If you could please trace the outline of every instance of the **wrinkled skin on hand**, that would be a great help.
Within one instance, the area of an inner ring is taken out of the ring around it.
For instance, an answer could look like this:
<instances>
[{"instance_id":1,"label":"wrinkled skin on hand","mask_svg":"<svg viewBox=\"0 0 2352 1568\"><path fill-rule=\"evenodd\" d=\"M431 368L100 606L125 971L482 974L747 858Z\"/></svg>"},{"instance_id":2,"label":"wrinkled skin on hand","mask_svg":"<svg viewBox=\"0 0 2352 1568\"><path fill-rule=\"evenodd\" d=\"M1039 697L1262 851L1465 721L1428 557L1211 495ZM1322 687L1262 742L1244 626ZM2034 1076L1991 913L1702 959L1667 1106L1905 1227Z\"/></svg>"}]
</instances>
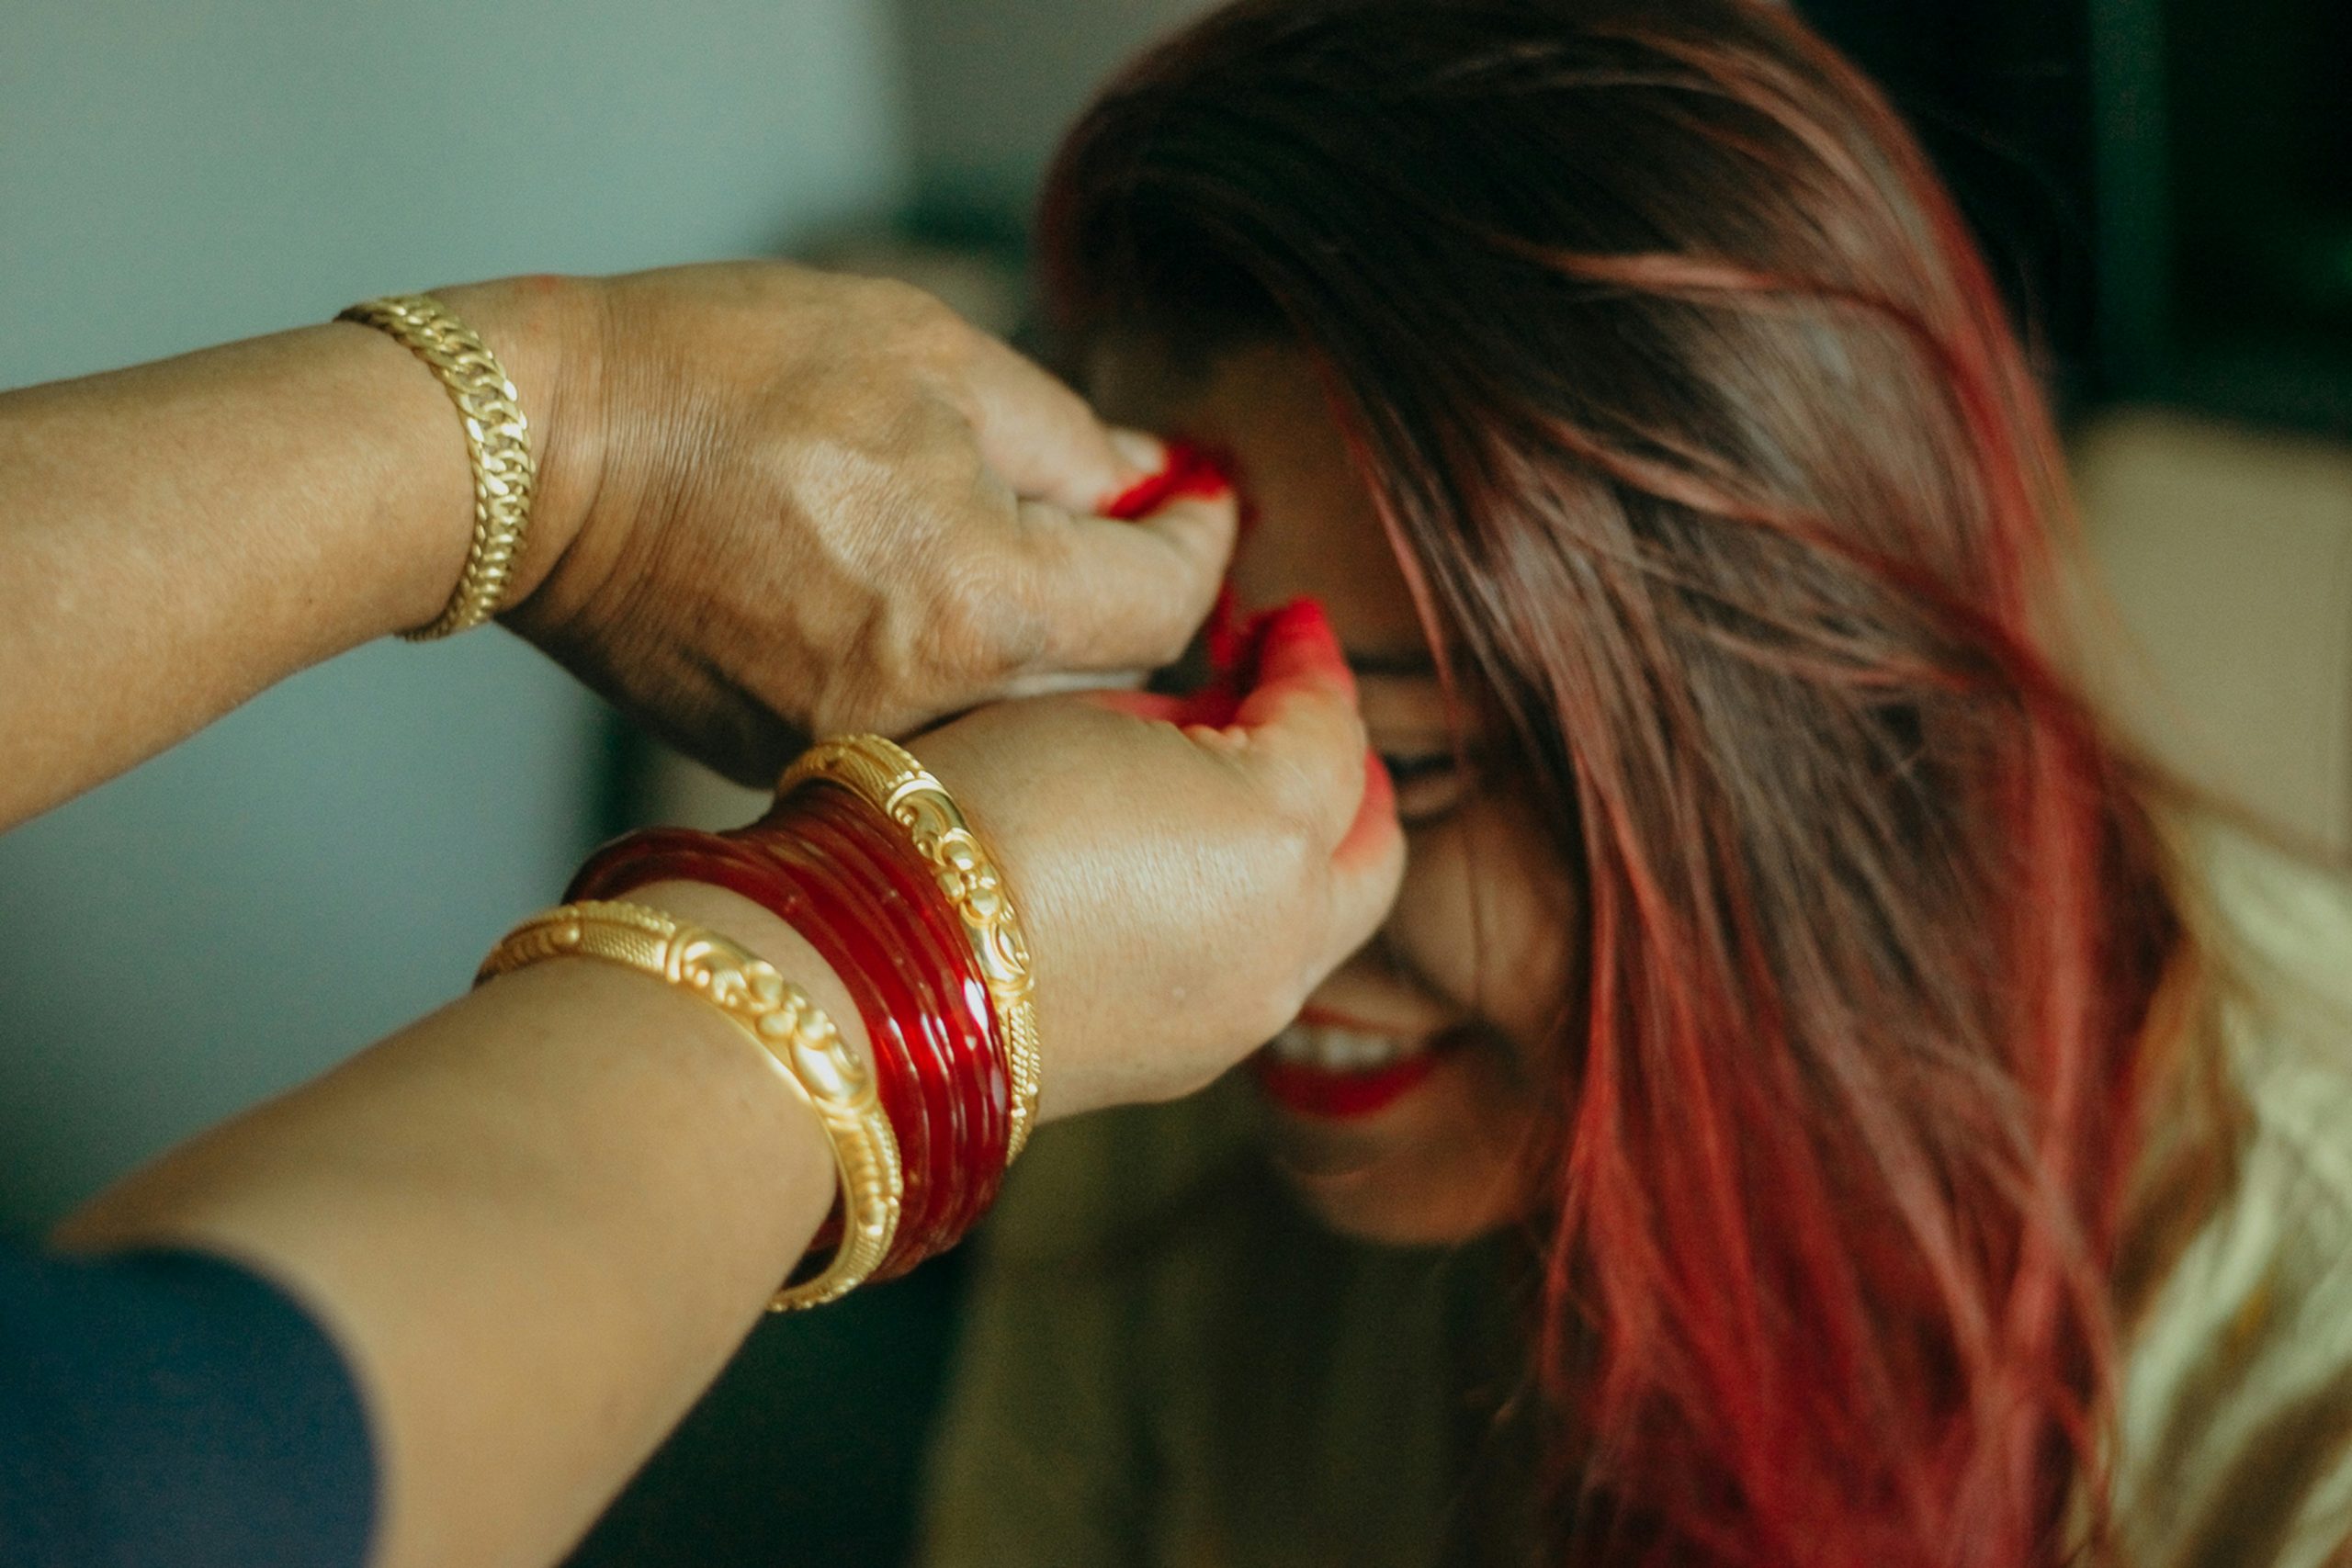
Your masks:
<instances>
[{"instance_id":1,"label":"wrinkled skin on hand","mask_svg":"<svg viewBox=\"0 0 2352 1568\"><path fill-rule=\"evenodd\" d=\"M1052 1118L1114 1104L1172 1099L1202 1088L1288 1023L1310 992L1379 927L1396 895L1405 856L1388 778L1368 750L1352 681L1322 612L1304 603L1272 617L1242 690L1188 701L1126 693L1039 698L987 706L914 741L913 749L949 787L1001 863L1032 948L1045 1063L1043 1112Z\"/></svg>"},{"instance_id":2,"label":"wrinkled skin on hand","mask_svg":"<svg viewBox=\"0 0 2352 1568\"><path fill-rule=\"evenodd\" d=\"M741 263L582 282L524 280L444 293L463 316L551 350L518 359L532 376L553 376L532 547L508 623L693 754L745 781L770 782L811 733L907 732L961 713L910 744L954 791L1002 863L1035 957L1047 1116L1182 1095L1206 1084L1286 1024L1309 992L1377 928L1395 895L1404 853L1388 779L1368 751L1352 679L1321 611L1295 604L1253 632L1246 663L1189 701L1125 692L997 700L1073 676L1114 679L1172 661L1214 605L1236 525L1234 499L1210 462L1102 425L1061 384L911 288L775 265Z\"/></svg>"},{"instance_id":3,"label":"wrinkled skin on hand","mask_svg":"<svg viewBox=\"0 0 2352 1568\"><path fill-rule=\"evenodd\" d=\"M464 290L464 313L557 315L560 428L547 443L522 599L505 616L511 626L676 745L742 782L767 783L810 735L861 730L899 734L1001 695L1074 676L1116 677L1171 661L1211 604L1234 532L1230 496L1185 494L1136 525L1105 521L1098 512L1164 460L1156 441L1103 427L1069 389L925 295L905 286L764 262L685 267L604 280L528 280Z\"/></svg>"}]
</instances>

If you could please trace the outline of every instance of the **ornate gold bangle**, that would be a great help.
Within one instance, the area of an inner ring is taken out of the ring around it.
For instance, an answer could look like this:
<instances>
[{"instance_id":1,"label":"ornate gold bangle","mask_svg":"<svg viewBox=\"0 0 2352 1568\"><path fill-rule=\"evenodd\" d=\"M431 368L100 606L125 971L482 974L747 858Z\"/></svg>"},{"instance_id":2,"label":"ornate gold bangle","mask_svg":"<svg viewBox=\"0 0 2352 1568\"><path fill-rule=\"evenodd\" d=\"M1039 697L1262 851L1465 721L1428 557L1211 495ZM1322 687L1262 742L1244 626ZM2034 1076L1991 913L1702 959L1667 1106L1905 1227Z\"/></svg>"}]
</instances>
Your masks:
<instances>
[{"instance_id":1,"label":"ornate gold bangle","mask_svg":"<svg viewBox=\"0 0 2352 1568\"><path fill-rule=\"evenodd\" d=\"M524 543L536 481L536 466L527 443L528 427L515 387L481 338L430 295L389 296L352 306L336 318L377 328L397 339L430 367L443 383L461 416L472 469L475 502L472 544L453 594L436 620L401 634L410 640L434 640L491 620L501 606Z\"/></svg>"},{"instance_id":2,"label":"ornate gold bangle","mask_svg":"<svg viewBox=\"0 0 2352 1568\"><path fill-rule=\"evenodd\" d=\"M1040 1089L1041 1056L1035 1011L1031 959L1012 899L997 866L944 786L908 751L878 735L859 735L820 742L799 758L784 775L778 793L787 795L805 784L822 782L849 790L906 830L959 919L989 994L1004 1046L1012 1098L1006 1164L1018 1156L1035 1126Z\"/></svg>"},{"instance_id":3,"label":"ornate gold bangle","mask_svg":"<svg viewBox=\"0 0 2352 1568\"><path fill-rule=\"evenodd\" d=\"M826 1270L813 1279L778 1291L768 1310L781 1311L820 1304L848 1293L883 1261L894 1240L905 1190L899 1145L869 1071L845 1044L832 1021L798 987L733 942L643 906L619 902L582 902L553 908L523 923L501 941L483 962L476 983L560 956L594 958L651 975L707 999L756 1041L794 1092L817 1113L826 1132L838 1174L844 1220L841 1242Z\"/></svg>"}]
</instances>

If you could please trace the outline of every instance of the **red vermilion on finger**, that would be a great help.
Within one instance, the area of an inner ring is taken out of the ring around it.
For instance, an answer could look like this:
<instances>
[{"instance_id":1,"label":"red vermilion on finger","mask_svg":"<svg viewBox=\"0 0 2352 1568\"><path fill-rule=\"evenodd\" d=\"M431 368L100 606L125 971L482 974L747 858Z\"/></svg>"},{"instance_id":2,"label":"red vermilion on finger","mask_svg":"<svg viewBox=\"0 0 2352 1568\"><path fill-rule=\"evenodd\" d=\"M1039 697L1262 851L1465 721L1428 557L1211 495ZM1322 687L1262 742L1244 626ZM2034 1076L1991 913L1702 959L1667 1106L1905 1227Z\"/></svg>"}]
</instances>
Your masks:
<instances>
[{"instance_id":1,"label":"red vermilion on finger","mask_svg":"<svg viewBox=\"0 0 2352 1568\"><path fill-rule=\"evenodd\" d=\"M1132 521L1150 515L1176 500L1216 497L1234 490L1225 465L1199 446L1180 440L1168 445L1166 467L1102 502L1101 514L1113 520Z\"/></svg>"},{"instance_id":2,"label":"red vermilion on finger","mask_svg":"<svg viewBox=\"0 0 2352 1568\"><path fill-rule=\"evenodd\" d=\"M1305 597L1272 610L1241 616L1229 589L1221 595L1207 631L1212 683L1189 695L1109 691L1084 694L1084 700L1135 716L1180 724L1221 728L1238 722L1263 723L1271 704L1259 699L1306 682L1334 684L1352 700L1356 683L1326 615L1318 602Z\"/></svg>"},{"instance_id":3,"label":"red vermilion on finger","mask_svg":"<svg viewBox=\"0 0 2352 1568\"><path fill-rule=\"evenodd\" d=\"M1268 721L1283 697L1302 688L1320 687L1335 692L1352 704L1356 694L1355 680L1321 604L1310 599L1300 599L1283 606L1268 617L1260 635L1252 675L1238 715L1240 723L1252 726Z\"/></svg>"},{"instance_id":4,"label":"red vermilion on finger","mask_svg":"<svg viewBox=\"0 0 2352 1568\"><path fill-rule=\"evenodd\" d=\"M1352 700L1354 680L1319 602L1304 598L1273 609L1243 615L1230 589L1221 594L1206 630L1212 684L1193 698L1184 721L1217 725L1262 722L1268 705L1258 697L1310 680L1336 681Z\"/></svg>"},{"instance_id":5,"label":"red vermilion on finger","mask_svg":"<svg viewBox=\"0 0 2352 1568\"><path fill-rule=\"evenodd\" d=\"M1235 590L1227 583L1222 587L1204 631L1204 649L1212 679L1220 682L1235 682L1249 670L1253 660L1256 633L1261 628L1264 615L1243 616Z\"/></svg>"}]
</instances>

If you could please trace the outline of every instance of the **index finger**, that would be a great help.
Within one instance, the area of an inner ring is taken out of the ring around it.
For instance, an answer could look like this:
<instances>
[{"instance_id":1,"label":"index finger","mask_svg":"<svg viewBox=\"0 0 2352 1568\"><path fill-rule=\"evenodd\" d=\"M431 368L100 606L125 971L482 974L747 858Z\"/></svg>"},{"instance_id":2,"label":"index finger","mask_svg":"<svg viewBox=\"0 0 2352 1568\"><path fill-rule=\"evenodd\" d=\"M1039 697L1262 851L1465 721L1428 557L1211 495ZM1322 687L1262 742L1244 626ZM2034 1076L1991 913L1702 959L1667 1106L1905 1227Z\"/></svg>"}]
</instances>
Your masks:
<instances>
[{"instance_id":1,"label":"index finger","mask_svg":"<svg viewBox=\"0 0 2352 1568\"><path fill-rule=\"evenodd\" d=\"M1317 825L1321 847L1335 850L1356 826L1367 786L1367 733L1357 705L1355 681L1327 617L1313 601L1301 600L1273 614L1261 635L1255 687L1241 700L1234 724L1247 739L1240 760L1279 807Z\"/></svg>"},{"instance_id":2,"label":"index finger","mask_svg":"<svg viewBox=\"0 0 2352 1568\"><path fill-rule=\"evenodd\" d=\"M1393 787L1371 750L1357 705L1355 681L1326 615L1312 600L1301 600L1264 616L1250 634L1257 645L1254 682L1245 694L1218 685L1185 696L1136 690L1085 693L1082 701L1132 716L1170 724L1230 759L1286 814L1316 823L1320 847L1343 862L1376 861L1385 853L1382 824L1394 830Z\"/></svg>"},{"instance_id":3,"label":"index finger","mask_svg":"<svg viewBox=\"0 0 2352 1568\"><path fill-rule=\"evenodd\" d=\"M1213 608L1237 535L1238 508L1229 490L1175 498L1139 522L1123 522L1097 516L1069 516L1033 502L1022 507L1021 559L1046 633L1039 663L1055 671L1120 671L1159 668L1174 661Z\"/></svg>"},{"instance_id":4,"label":"index finger","mask_svg":"<svg viewBox=\"0 0 2352 1568\"><path fill-rule=\"evenodd\" d=\"M1021 498L1043 502L1069 513L1092 513L1108 499L1133 486L1161 461L1155 442L1110 430L1071 388L1006 344L974 328L976 343L963 367L966 383L958 397L985 463Z\"/></svg>"}]
</instances>

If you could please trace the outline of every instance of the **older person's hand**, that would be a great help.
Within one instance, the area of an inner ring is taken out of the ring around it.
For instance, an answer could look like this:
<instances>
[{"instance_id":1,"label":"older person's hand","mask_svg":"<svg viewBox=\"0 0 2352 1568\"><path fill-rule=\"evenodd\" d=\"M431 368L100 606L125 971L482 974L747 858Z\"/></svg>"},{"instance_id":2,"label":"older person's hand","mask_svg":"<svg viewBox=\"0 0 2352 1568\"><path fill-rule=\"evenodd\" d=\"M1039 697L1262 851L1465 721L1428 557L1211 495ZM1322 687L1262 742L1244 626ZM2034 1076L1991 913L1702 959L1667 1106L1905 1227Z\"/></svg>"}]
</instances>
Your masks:
<instances>
[{"instance_id":1,"label":"older person's hand","mask_svg":"<svg viewBox=\"0 0 2352 1568\"><path fill-rule=\"evenodd\" d=\"M1043 1111L1049 1119L1121 1103L1173 1099L1201 1089L1291 1021L1311 991L1379 928L1395 897L1405 856L1390 780L1368 750L1352 675L1321 610L1302 603L1274 616L1263 630L1252 689L1234 702L1119 693L993 705L916 739L912 747L951 789L1005 865L1035 963L1040 1030L1046 1054Z\"/></svg>"},{"instance_id":2,"label":"older person's hand","mask_svg":"<svg viewBox=\"0 0 2352 1568\"><path fill-rule=\"evenodd\" d=\"M1074 393L1027 360L912 288L776 264L689 266L599 281L519 280L439 292L495 342L508 321L554 322L521 335L535 375L557 377L532 540L508 624L690 752L745 782L768 782L808 734L859 729L900 733L1029 684L1144 670L1173 660L1211 604L1233 536L1230 498L1179 500L1138 525L1103 520L1102 504L1164 460L1156 441L1104 428Z\"/></svg>"}]
</instances>

